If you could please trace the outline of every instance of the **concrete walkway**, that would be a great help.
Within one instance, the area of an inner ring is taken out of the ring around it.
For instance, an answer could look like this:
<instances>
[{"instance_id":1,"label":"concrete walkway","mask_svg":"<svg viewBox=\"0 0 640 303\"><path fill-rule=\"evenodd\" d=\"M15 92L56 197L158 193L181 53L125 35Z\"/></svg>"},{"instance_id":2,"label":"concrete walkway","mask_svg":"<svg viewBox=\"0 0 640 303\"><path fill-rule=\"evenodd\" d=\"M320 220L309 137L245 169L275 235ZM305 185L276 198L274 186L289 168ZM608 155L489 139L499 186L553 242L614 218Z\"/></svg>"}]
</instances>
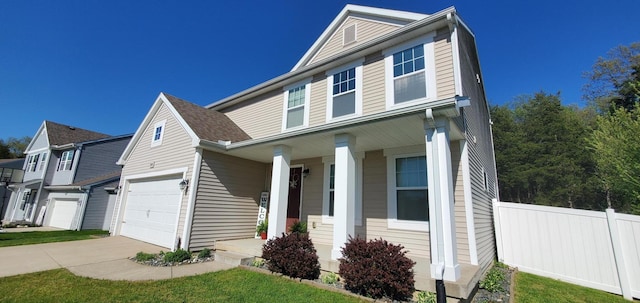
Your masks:
<instances>
[{"instance_id":1,"label":"concrete walkway","mask_svg":"<svg viewBox=\"0 0 640 303\"><path fill-rule=\"evenodd\" d=\"M138 264L128 259L138 252L157 253L168 249L124 237L117 236L97 239L6 247L0 248L0 277L10 276L61 268L66 268L76 275L100 279L137 281L138 280L156 280L195 275L214 271L230 269L234 266L217 262L209 262L169 267L156 267Z\"/></svg>"}]
</instances>

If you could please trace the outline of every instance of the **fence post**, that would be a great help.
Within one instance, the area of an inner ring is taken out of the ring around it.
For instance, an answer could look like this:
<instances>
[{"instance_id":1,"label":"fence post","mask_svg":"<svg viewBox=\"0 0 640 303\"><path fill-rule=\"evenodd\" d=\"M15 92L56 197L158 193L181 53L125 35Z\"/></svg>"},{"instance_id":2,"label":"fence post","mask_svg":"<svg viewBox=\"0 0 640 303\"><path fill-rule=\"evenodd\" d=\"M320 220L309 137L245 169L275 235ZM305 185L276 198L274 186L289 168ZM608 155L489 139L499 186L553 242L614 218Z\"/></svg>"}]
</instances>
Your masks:
<instances>
[{"instance_id":1,"label":"fence post","mask_svg":"<svg viewBox=\"0 0 640 303\"><path fill-rule=\"evenodd\" d=\"M618 227L616 220L616 214L614 209L608 208L606 210L606 214L610 236L612 242L612 246L620 284L623 297L628 300L633 300L631 292L630 282L628 277L623 254L622 245L619 232Z\"/></svg>"},{"instance_id":2,"label":"fence post","mask_svg":"<svg viewBox=\"0 0 640 303\"><path fill-rule=\"evenodd\" d=\"M500 208L501 205L496 198L492 199L493 214L494 224L494 228L496 244L496 248L498 256L498 261L505 263L504 257L504 253L502 243L502 231L501 227Z\"/></svg>"}]
</instances>

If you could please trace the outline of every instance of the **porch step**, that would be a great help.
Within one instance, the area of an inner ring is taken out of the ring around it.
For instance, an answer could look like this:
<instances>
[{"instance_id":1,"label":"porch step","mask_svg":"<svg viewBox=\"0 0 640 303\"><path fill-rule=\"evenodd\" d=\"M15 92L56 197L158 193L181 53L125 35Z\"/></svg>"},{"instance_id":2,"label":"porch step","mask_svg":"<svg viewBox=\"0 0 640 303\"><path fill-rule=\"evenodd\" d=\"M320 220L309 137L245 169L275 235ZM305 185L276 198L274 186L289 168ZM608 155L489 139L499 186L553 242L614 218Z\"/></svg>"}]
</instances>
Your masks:
<instances>
[{"instance_id":1,"label":"porch step","mask_svg":"<svg viewBox=\"0 0 640 303\"><path fill-rule=\"evenodd\" d=\"M223 263L235 266L244 265L251 265L254 260L254 256L225 251L216 250L214 256L215 260Z\"/></svg>"}]
</instances>

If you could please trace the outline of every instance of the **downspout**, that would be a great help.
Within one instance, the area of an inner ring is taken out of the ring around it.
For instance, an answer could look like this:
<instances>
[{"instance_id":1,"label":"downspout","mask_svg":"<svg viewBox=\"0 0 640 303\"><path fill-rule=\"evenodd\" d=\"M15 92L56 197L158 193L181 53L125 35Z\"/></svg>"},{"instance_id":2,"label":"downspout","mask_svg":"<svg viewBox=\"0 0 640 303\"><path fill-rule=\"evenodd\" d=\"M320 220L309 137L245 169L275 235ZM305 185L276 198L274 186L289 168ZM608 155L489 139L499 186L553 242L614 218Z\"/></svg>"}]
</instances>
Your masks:
<instances>
[{"instance_id":1,"label":"downspout","mask_svg":"<svg viewBox=\"0 0 640 303\"><path fill-rule=\"evenodd\" d=\"M189 248L190 237L192 229L192 225L196 199L198 185L202 162L203 148L197 148L194 156L193 171L191 179L189 186L189 192L187 209L185 221L183 229L183 234L182 239L181 246L184 250L188 250Z\"/></svg>"}]
</instances>

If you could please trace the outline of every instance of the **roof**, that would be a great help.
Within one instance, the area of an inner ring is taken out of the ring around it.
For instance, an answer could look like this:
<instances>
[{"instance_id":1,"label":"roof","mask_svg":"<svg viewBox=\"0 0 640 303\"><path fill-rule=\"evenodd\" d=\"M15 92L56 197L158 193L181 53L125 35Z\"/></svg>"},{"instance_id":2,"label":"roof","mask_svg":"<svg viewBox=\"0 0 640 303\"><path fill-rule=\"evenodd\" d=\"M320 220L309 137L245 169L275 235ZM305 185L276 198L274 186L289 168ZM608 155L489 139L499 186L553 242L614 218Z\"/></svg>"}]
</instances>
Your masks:
<instances>
[{"instance_id":1,"label":"roof","mask_svg":"<svg viewBox=\"0 0 640 303\"><path fill-rule=\"evenodd\" d=\"M207 109L203 107L176 97L169 94L163 93L166 98L176 110L179 114L200 139L216 142L220 140L225 141L230 141L235 142L248 140L252 138L237 125L226 115L215 110Z\"/></svg>"},{"instance_id":2,"label":"roof","mask_svg":"<svg viewBox=\"0 0 640 303\"><path fill-rule=\"evenodd\" d=\"M99 184L109 181L119 179L121 172L122 171L118 170L106 174L77 182L74 183L69 186L85 186Z\"/></svg>"},{"instance_id":3,"label":"roof","mask_svg":"<svg viewBox=\"0 0 640 303\"><path fill-rule=\"evenodd\" d=\"M25 158L19 158L17 159L0 159L0 168L1 168L22 169Z\"/></svg>"},{"instance_id":4,"label":"roof","mask_svg":"<svg viewBox=\"0 0 640 303\"><path fill-rule=\"evenodd\" d=\"M110 137L110 135L100 133L84 129L66 125L61 124L49 121L44 122L47 132L47 134L50 146L63 145L71 143L75 143L87 141L91 141L108 137Z\"/></svg>"}]
</instances>

